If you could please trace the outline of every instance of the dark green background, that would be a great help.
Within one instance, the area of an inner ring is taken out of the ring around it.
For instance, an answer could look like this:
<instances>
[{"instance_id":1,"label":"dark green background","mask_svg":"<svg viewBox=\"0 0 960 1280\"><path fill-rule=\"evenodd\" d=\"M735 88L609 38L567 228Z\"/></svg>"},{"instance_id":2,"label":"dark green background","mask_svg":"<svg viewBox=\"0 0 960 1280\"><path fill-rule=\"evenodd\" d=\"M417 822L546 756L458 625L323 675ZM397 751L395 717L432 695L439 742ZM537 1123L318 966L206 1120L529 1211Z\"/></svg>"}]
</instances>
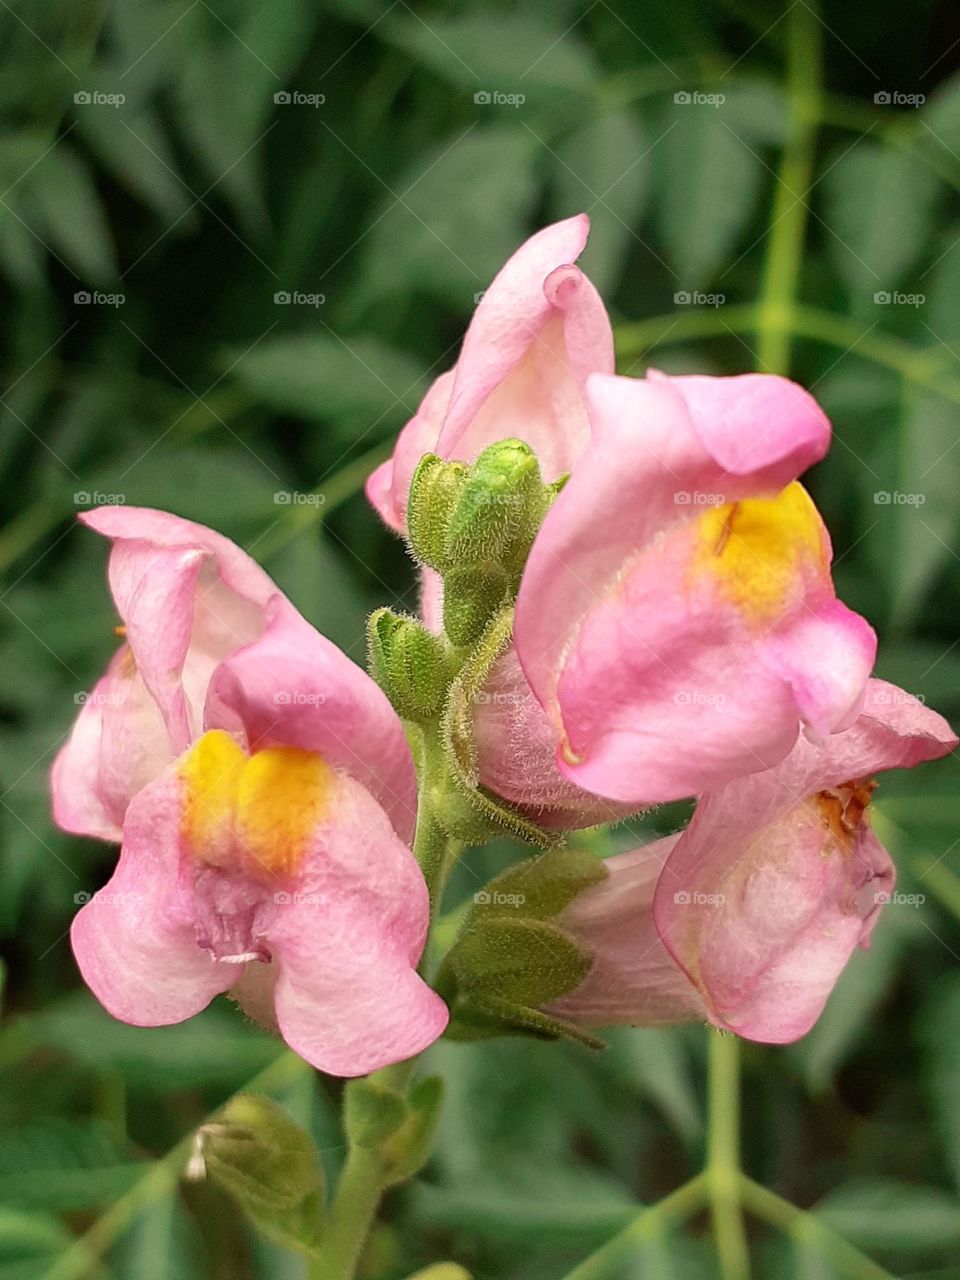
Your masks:
<instances>
[{"instance_id":1,"label":"dark green background","mask_svg":"<svg viewBox=\"0 0 960 1280\"><path fill-rule=\"evenodd\" d=\"M74 523L84 492L166 507L223 530L261 560L308 617L361 662L363 616L375 604L413 601L405 556L358 495L361 481L435 375L451 363L477 293L523 237L548 220L589 209L595 230L585 262L620 328L623 370L738 372L758 366L754 306L762 289L779 163L797 87L786 82L787 5L705 1L390 5L355 0L27 1L0 5L0 352L0 573L0 927L7 966L0 1086L0 1280L96 1274L121 1280L300 1276L299 1263L252 1241L230 1204L204 1187L179 1196L161 1178L137 1208L147 1166L277 1056L277 1046L219 1007L184 1027L143 1032L112 1023L79 988L66 937L76 894L104 883L113 852L54 831L46 779L55 749L115 645L103 542ZM826 93L819 106L809 206L790 371L820 398L837 427L833 453L809 480L835 538L839 590L882 634L881 672L949 715L959 716L957 497L960 468L960 155L960 20L952 6L835 3L822 13ZM898 860L901 889L926 901L887 908L871 954L856 956L816 1030L795 1048L747 1048L745 1165L755 1177L821 1214L899 1275L960 1278L960 835L952 805L959 775L953 759L882 782L877 827ZM451 1086L437 1155L422 1186L393 1195L364 1272L367 1280L393 1280L434 1259L457 1257L481 1280L554 1280L631 1216L631 1205L661 1196L701 1166L703 1032L618 1032L608 1053L516 1042L432 1051ZM332 1170L340 1157L334 1087L299 1071L278 1093L313 1128ZM703 1221L623 1276L708 1277L715 1273ZM834 1276L811 1252L755 1231L758 1275ZM107 1260L99 1272L66 1246L92 1223ZM505 855L472 853L462 891ZM923 107L874 103L875 93L925 94ZM319 493L323 505L278 505L276 492ZM525 95L521 106L474 102L481 90ZM325 295L319 306L275 303L279 291ZM322 106L273 101L279 91L326 95ZM675 303L676 293L724 294L721 306ZM122 306L75 302L79 291L124 295ZM693 91L725 95L720 106L674 101ZM124 94L122 105L73 100L76 93ZM874 294L898 291L924 301L876 303ZM908 502L877 503L876 493L919 495Z\"/></svg>"}]
</instances>

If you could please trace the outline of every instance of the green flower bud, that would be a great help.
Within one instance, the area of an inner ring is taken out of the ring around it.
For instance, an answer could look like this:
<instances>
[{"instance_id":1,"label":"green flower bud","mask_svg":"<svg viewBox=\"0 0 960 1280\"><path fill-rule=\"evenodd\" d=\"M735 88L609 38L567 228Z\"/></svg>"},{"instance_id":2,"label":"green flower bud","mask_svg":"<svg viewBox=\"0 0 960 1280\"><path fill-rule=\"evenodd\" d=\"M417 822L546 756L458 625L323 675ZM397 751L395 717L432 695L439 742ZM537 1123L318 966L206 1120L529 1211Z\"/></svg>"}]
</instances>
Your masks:
<instances>
[{"instance_id":1,"label":"green flower bud","mask_svg":"<svg viewBox=\"0 0 960 1280\"><path fill-rule=\"evenodd\" d=\"M420 461L412 478L407 511L408 538L412 552L419 561L442 572L448 566L447 545L447 533L452 512L462 494L467 481L468 468L462 463L444 461L434 454L427 454Z\"/></svg>"},{"instance_id":2,"label":"green flower bud","mask_svg":"<svg viewBox=\"0 0 960 1280\"><path fill-rule=\"evenodd\" d=\"M324 1181L316 1150L309 1136L279 1105L258 1094L238 1094L228 1102L216 1119L198 1129L195 1139L194 1150L187 1167L188 1178L208 1177L227 1191L241 1206L263 1234L287 1247L308 1251L315 1242L323 1210Z\"/></svg>"},{"instance_id":3,"label":"green flower bud","mask_svg":"<svg viewBox=\"0 0 960 1280\"><path fill-rule=\"evenodd\" d=\"M446 547L449 562L453 564L475 564L485 560L497 562L516 561L518 549L522 547L524 559L547 507L537 459L531 448L520 440L511 439L498 442L485 449L471 466L461 493L449 517Z\"/></svg>"},{"instance_id":4,"label":"green flower bud","mask_svg":"<svg viewBox=\"0 0 960 1280\"><path fill-rule=\"evenodd\" d=\"M371 614L368 623L369 666L373 677L383 689L400 715L411 720L427 719L439 712L448 682L443 642L411 617L396 614L386 607Z\"/></svg>"}]
</instances>

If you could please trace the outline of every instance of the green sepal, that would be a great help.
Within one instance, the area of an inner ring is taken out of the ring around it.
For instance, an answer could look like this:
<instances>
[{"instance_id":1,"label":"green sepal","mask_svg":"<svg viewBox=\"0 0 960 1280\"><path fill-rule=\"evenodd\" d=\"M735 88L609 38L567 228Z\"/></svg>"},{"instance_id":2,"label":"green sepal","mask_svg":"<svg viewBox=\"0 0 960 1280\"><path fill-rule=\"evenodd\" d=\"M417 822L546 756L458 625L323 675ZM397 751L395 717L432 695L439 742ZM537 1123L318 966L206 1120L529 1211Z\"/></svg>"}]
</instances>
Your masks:
<instances>
[{"instance_id":1,"label":"green sepal","mask_svg":"<svg viewBox=\"0 0 960 1280\"><path fill-rule=\"evenodd\" d=\"M508 599L510 583L507 573L501 566L489 562L482 565L475 565L452 569L445 575L443 613L444 629L451 643L457 646L468 647L479 641L489 621Z\"/></svg>"},{"instance_id":2,"label":"green sepal","mask_svg":"<svg viewBox=\"0 0 960 1280\"><path fill-rule=\"evenodd\" d=\"M395 613L388 608L381 608L369 616L368 623L368 644L369 666L372 676L384 690L395 708L402 717L413 720L428 719L438 714L442 705L448 681L445 650L441 639L430 632L416 619Z\"/></svg>"},{"instance_id":3,"label":"green sepal","mask_svg":"<svg viewBox=\"0 0 960 1280\"><path fill-rule=\"evenodd\" d=\"M592 959L555 924L518 915L512 920L499 913L487 919L473 910L461 936L446 958L437 979L437 990L450 1006L451 1018L446 1034L451 1039L472 1040L508 1034L527 1034L546 1039L569 1038L595 1046L603 1044L571 1023L542 1012L542 1007L579 986L591 967Z\"/></svg>"},{"instance_id":4,"label":"green sepal","mask_svg":"<svg viewBox=\"0 0 960 1280\"><path fill-rule=\"evenodd\" d=\"M400 1093L371 1079L358 1079L350 1082L344 1094L344 1125L350 1141L357 1146L369 1149L379 1147L408 1119L409 1110L407 1102Z\"/></svg>"},{"instance_id":5,"label":"green sepal","mask_svg":"<svg viewBox=\"0 0 960 1280\"><path fill-rule=\"evenodd\" d=\"M407 1101L407 1114L405 1120L380 1147L383 1163L383 1186L388 1187L401 1183L415 1176L424 1167L432 1152L445 1090L443 1081L438 1075L421 1078L413 1087Z\"/></svg>"},{"instance_id":6,"label":"green sepal","mask_svg":"<svg viewBox=\"0 0 960 1280\"><path fill-rule=\"evenodd\" d=\"M450 787L432 797L433 814L450 836L474 845L507 834L518 840L546 849L557 848L563 837L539 826L508 803L479 786L475 739L473 726L476 702L482 696L484 684L497 658L504 652L512 637L513 609L507 606L492 618L449 689L440 727L440 735Z\"/></svg>"},{"instance_id":7,"label":"green sepal","mask_svg":"<svg viewBox=\"0 0 960 1280\"><path fill-rule=\"evenodd\" d=\"M407 513L408 540L411 551L418 561L442 572L448 567L448 531L452 513L462 494L467 481L468 469L464 463L445 461L434 454L426 454L421 459L413 475L409 495Z\"/></svg>"},{"instance_id":8,"label":"green sepal","mask_svg":"<svg viewBox=\"0 0 960 1280\"><path fill-rule=\"evenodd\" d=\"M543 1038L569 1038L595 1046L603 1044L573 1024L544 1012L542 1008L578 986L589 971L593 960L556 922L556 918L578 894L603 880L608 873L603 860L587 850L566 850L524 860L508 869L476 894L459 936L445 958L435 985L452 1010L448 1035L455 1039L475 1039L504 1034L528 1034Z\"/></svg>"},{"instance_id":9,"label":"green sepal","mask_svg":"<svg viewBox=\"0 0 960 1280\"><path fill-rule=\"evenodd\" d=\"M522 897L521 912L524 918L549 921L555 918L582 892L606 879L609 873L603 859L586 848L558 850L547 855L531 857L513 865L489 882L474 897L474 913L488 919L498 916L510 918L516 914L516 901Z\"/></svg>"},{"instance_id":10,"label":"green sepal","mask_svg":"<svg viewBox=\"0 0 960 1280\"><path fill-rule=\"evenodd\" d=\"M324 1180L316 1149L308 1134L277 1104L264 1096L240 1093L231 1099L214 1120L197 1130L194 1154L188 1166L188 1176L206 1176L230 1193L264 1236L286 1247L310 1253L318 1237L324 1205Z\"/></svg>"},{"instance_id":11,"label":"green sepal","mask_svg":"<svg viewBox=\"0 0 960 1280\"><path fill-rule=\"evenodd\" d=\"M518 544L523 544L524 559L546 509L546 502L536 455L528 445L517 439L507 439L488 446L471 466L461 493L450 513L446 545L449 564L474 564L485 560L516 559Z\"/></svg>"}]
</instances>

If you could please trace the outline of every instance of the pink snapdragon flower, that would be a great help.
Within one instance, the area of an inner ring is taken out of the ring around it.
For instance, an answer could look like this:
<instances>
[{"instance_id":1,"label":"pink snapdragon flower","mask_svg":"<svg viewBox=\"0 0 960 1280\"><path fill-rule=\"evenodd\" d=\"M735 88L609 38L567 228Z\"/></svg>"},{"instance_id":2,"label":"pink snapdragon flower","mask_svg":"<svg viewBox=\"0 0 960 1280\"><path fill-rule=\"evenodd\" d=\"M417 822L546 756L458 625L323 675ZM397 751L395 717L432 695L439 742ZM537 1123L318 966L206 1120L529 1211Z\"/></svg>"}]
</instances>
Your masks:
<instances>
[{"instance_id":1,"label":"pink snapdragon flower","mask_svg":"<svg viewBox=\"0 0 960 1280\"><path fill-rule=\"evenodd\" d=\"M877 644L870 626L836 599L830 572L831 546L821 518L796 476L822 457L829 446L830 424L811 396L786 378L765 375L668 377L653 371L643 380L593 374L587 384L592 440L544 521L526 564L517 601L514 642L526 679L552 721L558 768L577 786L619 802L657 803L694 795L740 775L773 766L789 752L802 726L821 740L856 720Z\"/></svg>"},{"instance_id":2,"label":"pink snapdragon flower","mask_svg":"<svg viewBox=\"0 0 960 1280\"><path fill-rule=\"evenodd\" d=\"M76 960L88 985L113 1016L136 1025L164 1025L192 1017L218 993L229 992L316 1067L337 1075L359 1075L411 1056L436 1039L447 1022L446 1007L416 973L429 922L428 888L410 849L416 810L416 777L401 723L381 690L337 648L312 628L246 553L215 532L161 511L101 507L81 519L111 540L110 581L126 640L86 702L53 770L54 816L66 830L123 841L112 880L77 913L71 933Z\"/></svg>"},{"instance_id":3,"label":"pink snapdragon flower","mask_svg":"<svg viewBox=\"0 0 960 1280\"><path fill-rule=\"evenodd\" d=\"M875 773L944 756L958 745L947 721L898 688L875 679L869 682L862 712L853 725L815 745L803 736L777 768L737 779L701 797L690 825L683 831L607 861L608 879L580 895L558 921L593 957L593 967L579 988L558 1002L553 1011L586 1025L675 1022L701 1017L753 1040L780 1044L797 1039L812 1027L855 947L867 946L881 907L891 899L895 868L871 828L868 809Z\"/></svg>"},{"instance_id":4,"label":"pink snapdragon flower","mask_svg":"<svg viewBox=\"0 0 960 1280\"><path fill-rule=\"evenodd\" d=\"M366 496L389 526L403 533L410 482L420 458L430 451L445 459L471 462L487 445L508 438L521 438L536 451L547 483L569 472L590 438L582 387L589 373L614 371L612 334L606 312L594 286L574 264L586 245L590 219L583 214L546 227L528 239L511 257L482 296L464 338L457 364L434 381L418 410L400 434L392 457L369 477Z\"/></svg>"}]
</instances>

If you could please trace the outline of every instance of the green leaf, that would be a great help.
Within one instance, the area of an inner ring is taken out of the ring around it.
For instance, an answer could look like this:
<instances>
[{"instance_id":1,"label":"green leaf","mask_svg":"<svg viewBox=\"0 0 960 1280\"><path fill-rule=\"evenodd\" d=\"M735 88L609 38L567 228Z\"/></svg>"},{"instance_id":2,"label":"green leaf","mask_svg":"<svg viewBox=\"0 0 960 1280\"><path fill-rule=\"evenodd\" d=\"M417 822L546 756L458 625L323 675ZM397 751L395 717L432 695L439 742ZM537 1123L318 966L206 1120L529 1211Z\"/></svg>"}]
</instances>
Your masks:
<instances>
[{"instance_id":1,"label":"green leaf","mask_svg":"<svg viewBox=\"0 0 960 1280\"><path fill-rule=\"evenodd\" d=\"M7 1129L0 1137L0 1202L17 1207L60 1210L70 1212L108 1204L142 1176L144 1166L138 1163L124 1162L102 1124L68 1121L60 1117Z\"/></svg>"},{"instance_id":2,"label":"green leaf","mask_svg":"<svg viewBox=\"0 0 960 1280\"><path fill-rule=\"evenodd\" d=\"M954 1184L960 1190L960 974L954 972L944 976L932 987L921 1012L918 1029L924 1048L924 1074L939 1122L939 1134Z\"/></svg>"},{"instance_id":3,"label":"green leaf","mask_svg":"<svg viewBox=\"0 0 960 1280\"><path fill-rule=\"evenodd\" d=\"M848 1241L876 1251L914 1250L926 1254L960 1245L960 1202L937 1188L877 1180L848 1183L820 1201L815 1208L815 1215Z\"/></svg>"},{"instance_id":4,"label":"green leaf","mask_svg":"<svg viewBox=\"0 0 960 1280\"><path fill-rule=\"evenodd\" d=\"M351 1142L363 1148L377 1148L403 1124L408 1115L407 1103L401 1094L373 1080L357 1080L348 1085L345 1095L344 1112L344 1126Z\"/></svg>"},{"instance_id":5,"label":"green leaf","mask_svg":"<svg viewBox=\"0 0 960 1280\"><path fill-rule=\"evenodd\" d=\"M21 199L32 215L27 219L41 237L75 269L83 283L108 284L116 280L117 272L112 233L95 186L85 163L69 150L65 143L58 143L43 157L24 179Z\"/></svg>"},{"instance_id":6,"label":"green leaf","mask_svg":"<svg viewBox=\"0 0 960 1280\"><path fill-rule=\"evenodd\" d=\"M384 1186L395 1185L414 1177L424 1166L432 1153L445 1093L444 1081L438 1076L428 1076L417 1081L409 1095L406 1119L383 1142L381 1152L384 1159Z\"/></svg>"},{"instance_id":7,"label":"green leaf","mask_svg":"<svg viewBox=\"0 0 960 1280\"><path fill-rule=\"evenodd\" d=\"M208 1264L196 1226L184 1207L181 1197L175 1189L153 1200L136 1214L131 1224L108 1255L108 1263L116 1278L134 1277L138 1280L200 1280L208 1271Z\"/></svg>"},{"instance_id":8,"label":"green leaf","mask_svg":"<svg viewBox=\"0 0 960 1280\"><path fill-rule=\"evenodd\" d=\"M499 13L477 13L448 17L432 16L428 25L411 14L401 21L384 23L387 37L453 85L475 91L522 94L528 99L517 108L492 102L475 103L477 111L489 114L538 107L547 93L585 95L590 91L594 74L589 55L579 34L551 21L547 11L530 12L506 11Z\"/></svg>"},{"instance_id":9,"label":"green leaf","mask_svg":"<svg viewBox=\"0 0 960 1280\"><path fill-rule=\"evenodd\" d=\"M558 162L554 170L554 205L557 217L567 217L589 208L592 227L588 244L579 264L600 291L611 290L617 285L624 262L640 243L639 230L644 214L652 161L651 141L636 114L626 111L599 116L577 128L556 147Z\"/></svg>"},{"instance_id":10,"label":"green leaf","mask_svg":"<svg viewBox=\"0 0 960 1280\"><path fill-rule=\"evenodd\" d=\"M824 182L826 201L825 220L832 233L828 237L831 254L855 310L883 322L885 314L875 308L874 295L894 294L916 257L927 245L941 184L928 168L909 153L865 141L841 156L827 173Z\"/></svg>"},{"instance_id":11,"label":"green leaf","mask_svg":"<svg viewBox=\"0 0 960 1280\"><path fill-rule=\"evenodd\" d=\"M226 1006L214 1006L186 1022L163 1028L137 1028L113 1019L85 990L56 1003L42 1013L21 1020L31 1038L39 1044L56 1049L95 1072L120 1071L132 1089L162 1090L209 1085L235 1088L278 1057L278 1042L250 1025Z\"/></svg>"},{"instance_id":12,"label":"green leaf","mask_svg":"<svg viewBox=\"0 0 960 1280\"><path fill-rule=\"evenodd\" d=\"M731 255L752 214L764 171L758 156L724 122L722 109L696 103L674 104L659 124L664 136L655 149L659 228L674 270L678 290L704 289L716 276L718 268Z\"/></svg>"},{"instance_id":13,"label":"green leaf","mask_svg":"<svg viewBox=\"0 0 960 1280\"><path fill-rule=\"evenodd\" d=\"M280 412L331 423L359 424L363 429L376 429L377 435L387 436L392 425L414 413L421 388L422 370L416 361L376 339L366 336L341 338L328 333L304 333L264 340L235 364L241 351L227 353L223 366L232 368L234 377L263 403Z\"/></svg>"},{"instance_id":14,"label":"green leaf","mask_svg":"<svg viewBox=\"0 0 960 1280\"><path fill-rule=\"evenodd\" d=\"M536 192L533 164L540 147L533 136L519 126L499 125L489 128L472 125L432 148L392 181L391 187L405 194L400 202L388 195L368 237L358 301L367 306L391 298L409 299L411 288L450 300L462 316L471 312L477 292L486 288L502 265L523 239ZM483 174L482 196L477 187L477 176Z\"/></svg>"}]
</instances>

